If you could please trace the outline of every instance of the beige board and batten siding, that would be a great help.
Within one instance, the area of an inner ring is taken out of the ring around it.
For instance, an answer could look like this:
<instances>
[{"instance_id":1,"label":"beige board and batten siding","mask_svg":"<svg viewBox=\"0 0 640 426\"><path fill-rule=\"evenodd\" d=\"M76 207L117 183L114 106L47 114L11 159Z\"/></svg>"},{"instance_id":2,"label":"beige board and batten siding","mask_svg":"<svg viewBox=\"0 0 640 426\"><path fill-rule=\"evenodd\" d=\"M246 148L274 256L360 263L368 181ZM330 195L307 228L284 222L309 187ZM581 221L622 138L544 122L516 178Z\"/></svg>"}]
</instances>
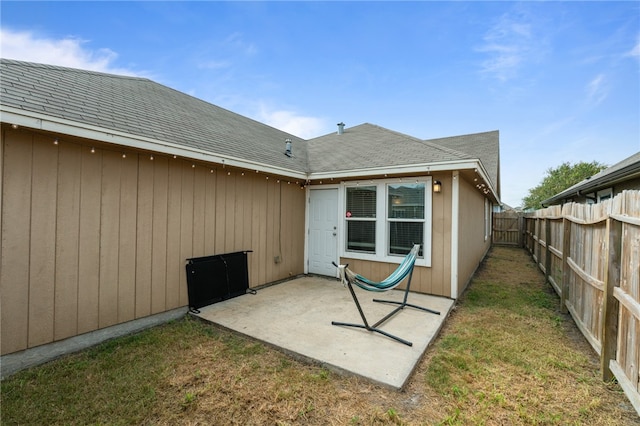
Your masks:
<instances>
[{"instance_id":1,"label":"beige board and batten siding","mask_svg":"<svg viewBox=\"0 0 640 426\"><path fill-rule=\"evenodd\" d=\"M453 296L456 298L462 294L470 281L474 273L485 256L491 245L491 236L489 235L485 239L485 197L472 184L461 178L459 180L459 200L458 257L458 278L457 282L458 294Z\"/></svg>"},{"instance_id":2,"label":"beige board and batten siding","mask_svg":"<svg viewBox=\"0 0 640 426\"><path fill-rule=\"evenodd\" d=\"M186 258L253 249L248 255L250 287L254 287L303 273L305 192L297 185L252 172L211 167L165 156L129 151L124 159L119 149L69 138L54 145L54 136L2 126L2 234L0 284L1 354L7 354L188 305L185 265Z\"/></svg>"},{"instance_id":3,"label":"beige board and batten siding","mask_svg":"<svg viewBox=\"0 0 640 426\"><path fill-rule=\"evenodd\" d=\"M452 195L451 186L452 179L450 173L434 174L433 179L440 180L442 184L442 193L432 195L431 262L431 267L427 267L416 265L412 276L411 291L447 297L451 297L450 278L451 268L450 264L451 242L451 199ZM370 279L379 281L387 277L398 267L398 263L379 262L342 257L339 261L343 264L348 263L350 269ZM397 288L402 289L406 288L406 280Z\"/></svg>"}]
</instances>

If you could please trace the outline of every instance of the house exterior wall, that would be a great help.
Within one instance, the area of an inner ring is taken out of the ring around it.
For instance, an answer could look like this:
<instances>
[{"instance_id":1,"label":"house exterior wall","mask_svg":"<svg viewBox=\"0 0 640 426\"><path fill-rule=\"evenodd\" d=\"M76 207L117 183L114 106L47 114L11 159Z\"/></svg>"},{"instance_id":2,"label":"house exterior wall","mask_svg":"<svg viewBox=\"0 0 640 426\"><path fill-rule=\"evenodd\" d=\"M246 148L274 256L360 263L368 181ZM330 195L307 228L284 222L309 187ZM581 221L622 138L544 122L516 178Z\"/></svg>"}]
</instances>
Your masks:
<instances>
[{"instance_id":1,"label":"house exterior wall","mask_svg":"<svg viewBox=\"0 0 640 426\"><path fill-rule=\"evenodd\" d=\"M70 138L54 145L54 136L3 126L0 152L2 156L0 308L0 346L3 355L188 305L185 263L186 258L253 249L248 255L250 287L254 287L300 274L304 271L304 226L305 192L297 185L259 174L221 168L158 155L152 161L148 153L126 151L126 159L121 150Z\"/></svg>"},{"instance_id":2,"label":"house exterior wall","mask_svg":"<svg viewBox=\"0 0 640 426\"><path fill-rule=\"evenodd\" d=\"M458 248L458 294L453 297L457 298L462 294L469 282L473 274L489 249L491 244L491 236L486 234L485 197L470 183L460 178L459 189L459 215ZM489 215L492 209L491 205L488 209Z\"/></svg>"},{"instance_id":3,"label":"house exterior wall","mask_svg":"<svg viewBox=\"0 0 640 426\"><path fill-rule=\"evenodd\" d=\"M451 222L452 178L450 173L433 174L433 179L440 180L442 184L442 192L438 194L433 194L432 200L431 255L431 267L415 266L410 290L422 293L451 297ZM344 264L349 262L349 268L370 279L379 281L387 277L398 267L398 263L379 262L355 259L347 257L341 257L340 262ZM397 288L406 288L404 283Z\"/></svg>"},{"instance_id":4,"label":"house exterior wall","mask_svg":"<svg viewBox=\"0 0 640 426\"><path fill-rule=\"evenodd\" d=\"M613 197L619 194L625 190L640 190L640 177L635 178L626 181L617 183L613 186Z\"/></svg>"},{"instance_id":5,"label":"house exterior wall","mask_svg":"<svg viewBox=\"0 0 640 426\"><path fill-rule=\"evenodd\" d=\"M593 203L595 197L597 200L597 195L602 193L611 191L610 197L612 198L626 190L640 190L640 177L636 177L620 182L616 182L614 185L606 186L596 191L591 191L586 193L585 196L579 196L575 193L561 202L562 203L574 202L586 204L587 203Z\"/></svg>"}]
</instances>

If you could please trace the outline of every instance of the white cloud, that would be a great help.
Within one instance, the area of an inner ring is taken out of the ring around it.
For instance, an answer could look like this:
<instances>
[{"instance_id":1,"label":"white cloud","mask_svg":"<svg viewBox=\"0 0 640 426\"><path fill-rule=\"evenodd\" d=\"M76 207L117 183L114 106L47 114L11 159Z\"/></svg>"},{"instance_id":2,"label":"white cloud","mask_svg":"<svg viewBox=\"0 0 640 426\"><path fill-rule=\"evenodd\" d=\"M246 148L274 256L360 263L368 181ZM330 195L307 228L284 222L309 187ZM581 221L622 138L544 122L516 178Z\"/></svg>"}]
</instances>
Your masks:
<instances>
[{"instance_id":1,"label":"white cloud","mask_svg":"<svg viewBox=\"0 0 640 426\"><path fill-rule=\"evenodd\" d=\"M252 43L244 41L243 34L239 32L236 32L231 34L223 41L223 45L233 51L242 53L249 56L256 54L258 50L256 46Z\"/></svg>"},{"instance_id":2,"label":"white cloud","mask_svg":"<svg viewBox=\"0 0 640 426\"><path fill-rule=\"evenodd\" d=\"M628 52L626 56L640 58L640 40L639 40L632 49Z\"/></svg>"},{"instance_id":3,"label":"white cloud","mask_svg":"<svg viewBox=\"0 0 640 426\"><path fill-rule=\"evenodd\" d=\"M587 90L588 102L592 105L598 105L607 98L609 91L608 83L605 74L599 74L588 83L586 90Z\"/></svg>"},{"instance_id":4,"label":"white cloud","mask_svg":"<svg viewBox=\"0 0 640 426\"><path fill-rule=\"evenodd\" d=\"M504 14L497 21L486 33L483 38L484 43L475 50L486 54L486 58L481 65L481 72L492 76L503 82L516 77L519 71L526 63L538 60L545 42L543 37L534 35L535 28L528 13L522 10Z\"/></svg>"},{"instance_id":5,"label":"white cloud","mask_svg":"<svg viewBox=\"0 0 640 426\"><path fill-rule=\"evenodd\" d=\"M484 45L477 50L487 53L487 57L482 64L482 72L493 75L501 81L505 81L513 77L522 63L527 52L530 35L530 29L523 24L512 22L510 18L503 16L499 22L484 37Z\"/></svg>"},{"instance_id":6,"label":"white cloud","mask_svg":"<svg viewBox=\"0 0 640 426\"><path fill-rule=\"evenodd\" d=\"M559 131L567 127L571 123L575 122L576 118L575 116L568 116L566 117L558 118L557 120L547 124L541 127L540 134L542 136L546 136L554 134Z\"/></svg>"},{"instance_id":7,"label":"white cloud","mask_svg":"<svg viewBox=\"0 0 640 426\"><path fill-rule=\"evenodd\" d=\"M257 120L265 123L273 127L304 139L308 139L322 135L326 127L326 123L322 119L315 117L304 116L292 111L284 110L269 110L266 106L261 105Z\"/></svg>"},{"instance_id":8,"label":"white cloud","mask_svg":"<svg viewBox=\"0 0 640 426\"><path fill-rule=\"evenodd\" d=\"M2 28L0 32L0 49L3 58L48 64L102 72L114 73L124 75L140 75L130 70L114 67L113 63L117 58L117 53L109 49L105 48L92 51L85 46L88 42L79 38L71 37L60 39L51 39L40 37L33 33L25 31L20 32Z\"/></svg>"},{"instance_id":9,"label":"white cloud","mask_svg":"<svg viewBox=\"0 0 640 426\"><path fill-rule=\"evenodd\" d=\"M210 61L205 61L198 64L198 67L201 69L217 70L231 67L231 62L227 61L222 61L208 60Z\"/></svg>"}]
</instances>

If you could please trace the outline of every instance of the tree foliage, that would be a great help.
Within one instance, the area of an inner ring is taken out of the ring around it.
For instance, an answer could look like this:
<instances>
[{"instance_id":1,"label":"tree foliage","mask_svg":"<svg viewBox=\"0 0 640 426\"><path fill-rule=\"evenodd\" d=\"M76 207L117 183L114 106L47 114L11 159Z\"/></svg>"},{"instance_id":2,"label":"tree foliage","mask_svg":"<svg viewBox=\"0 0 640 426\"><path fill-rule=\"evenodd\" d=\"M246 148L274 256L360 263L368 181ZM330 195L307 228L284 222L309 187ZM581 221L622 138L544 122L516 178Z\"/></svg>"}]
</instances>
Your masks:
<instances>
[{"instance_id":1,"label":"tree foliage","mask_svg":"<svg viewBox=\"0 0 640 426\"><path fill-rule=\"evenodd\" d=\"M542 201L546 200L570 187L595 174L606 168L607 166L596 161L588 163L586 162L581 162L571 165L568 161L555 168L550 168L546 171L546 175L539 185L529 190L528 195L523 198L523 205L525 209L538 209L542 208Z\"/></svg>"}]
</instances>

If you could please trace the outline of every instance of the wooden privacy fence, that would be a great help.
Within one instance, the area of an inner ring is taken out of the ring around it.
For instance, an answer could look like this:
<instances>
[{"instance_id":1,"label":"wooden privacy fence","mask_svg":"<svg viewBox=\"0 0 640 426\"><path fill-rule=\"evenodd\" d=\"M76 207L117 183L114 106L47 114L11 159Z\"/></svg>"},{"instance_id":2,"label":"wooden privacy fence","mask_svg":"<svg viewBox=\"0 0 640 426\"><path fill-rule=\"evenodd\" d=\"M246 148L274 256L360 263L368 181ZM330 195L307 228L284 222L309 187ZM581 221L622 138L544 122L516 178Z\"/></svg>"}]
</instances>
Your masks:
<instances>
[{"instance_id":1,"label":"wooden privacy fence","mask_svg":"<svg viewBox=\"0 0 640 426\"><path fill-rule=\"evenodd\" d=\"M515 212L502 212L493 214L493 224L492 241L494 244L501 245L516 246L521 247L523 244L523 214Z\"/></svg>"},{"instance_id":2,"label":"wooden privacy fence","mask_svg":"<svg viewBox=\"0 0 640 426\"><path fill-rule=\"evenodd\" d=\"M544 273L547 280L560 296L562 309L569 311L580 330L600 357L603 381L616 378L636 410L640 413L640 191L625 191L612 199L593 205L570 203L563 206L553 206L524 216L523 231L524 245Z\"/></svg>"}]
</instances>

